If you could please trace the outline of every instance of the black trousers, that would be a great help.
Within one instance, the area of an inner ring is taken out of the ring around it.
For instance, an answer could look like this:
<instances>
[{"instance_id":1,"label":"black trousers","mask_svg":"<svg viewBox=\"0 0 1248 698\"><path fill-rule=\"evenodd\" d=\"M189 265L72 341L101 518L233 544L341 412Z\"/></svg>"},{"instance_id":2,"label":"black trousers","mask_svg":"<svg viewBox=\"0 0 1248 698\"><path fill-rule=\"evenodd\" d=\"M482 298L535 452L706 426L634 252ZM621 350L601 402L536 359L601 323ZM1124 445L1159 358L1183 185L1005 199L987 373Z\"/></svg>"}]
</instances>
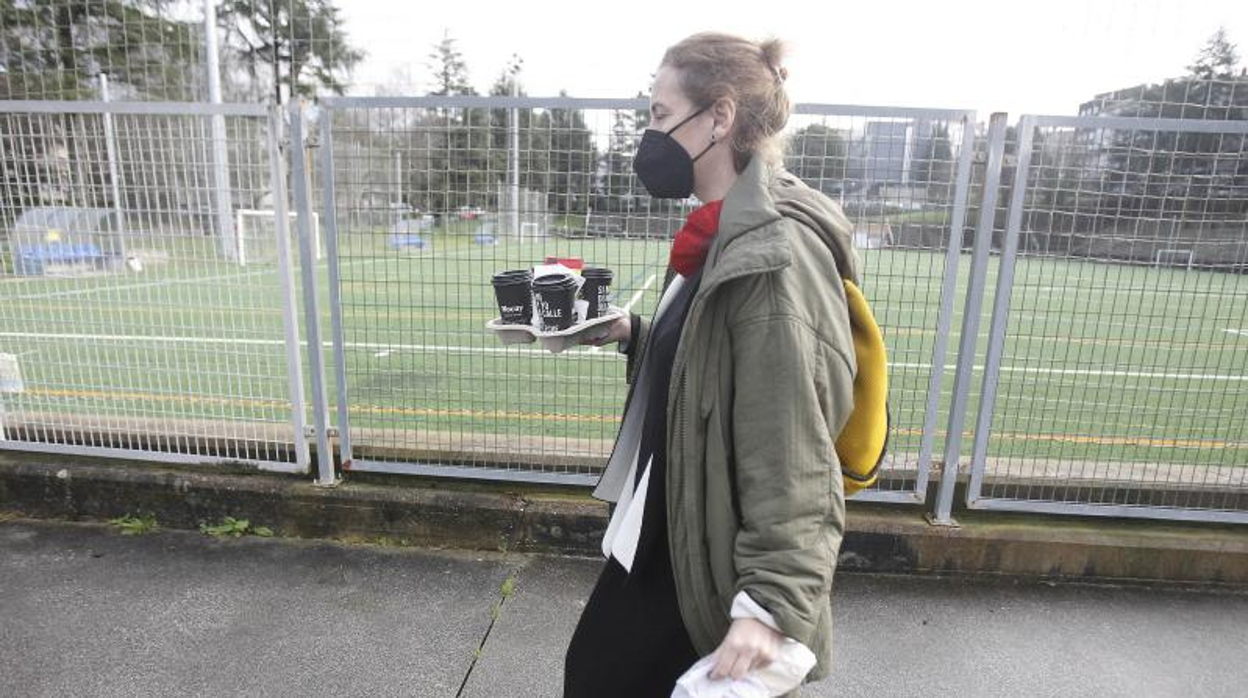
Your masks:
<instances>
[{"instance_id":1,"label":"black trousers","mask_svg":"<svg viewBox=\"0 0 1248 698\"><path fill-rule=\"evenodd\" d=\"M564 698L669 698L677 680L699 658L688 636L679 612L670 561L666 555L655 555L631 575L613 558L607 561L573 634L565 660Z\"/></svg>"}]
</instances>

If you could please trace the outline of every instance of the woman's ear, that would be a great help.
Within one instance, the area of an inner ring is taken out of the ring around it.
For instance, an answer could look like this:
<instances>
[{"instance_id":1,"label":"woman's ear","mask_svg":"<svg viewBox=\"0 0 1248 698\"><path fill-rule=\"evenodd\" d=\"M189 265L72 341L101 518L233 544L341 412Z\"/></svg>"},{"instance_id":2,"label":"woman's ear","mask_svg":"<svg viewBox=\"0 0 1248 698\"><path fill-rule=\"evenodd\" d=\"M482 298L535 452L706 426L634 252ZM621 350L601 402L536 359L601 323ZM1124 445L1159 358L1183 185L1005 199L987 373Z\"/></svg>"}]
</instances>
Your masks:
<instances>
[{"instance_id":1,"label":"woman's ear","mask_svg":"<svg viewBox=\"0 0 1248 698\"><path fill-rule=\"evenodd\" d=\"M715 140L725 140L732 131L735 123L736 105L732 99L722 98L715 102L710 111L714 121L712 132Z\"/></svg>"}]
</instances>

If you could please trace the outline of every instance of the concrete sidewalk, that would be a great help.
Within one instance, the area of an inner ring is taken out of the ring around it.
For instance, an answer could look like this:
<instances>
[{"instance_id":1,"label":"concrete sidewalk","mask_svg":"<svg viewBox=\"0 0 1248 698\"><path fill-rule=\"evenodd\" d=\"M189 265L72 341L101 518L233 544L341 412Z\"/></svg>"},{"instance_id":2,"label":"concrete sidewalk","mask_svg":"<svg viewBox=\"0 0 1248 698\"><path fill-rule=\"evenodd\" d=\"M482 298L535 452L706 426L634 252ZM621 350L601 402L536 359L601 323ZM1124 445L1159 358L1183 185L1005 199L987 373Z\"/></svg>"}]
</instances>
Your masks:
<instances>
[{"instance_id":1,"label":"concrete sidewalk","mask_svg":"<svg viewBox=\"0 0 1248 698\"><path fill-rule=\"evenodd\" d=\"M560 694L563 651L601 564L595 559L417 550L286 539L215 539L193 532L165 531L138 537L123 537L107 526L10 520L0 526L0 696L397 696L546 697ZM802 696L1241 696L1248 685L1248 595L1139 588L840 574L834 598L838 650L834 678L803 689Z\"/></svg>"}]
</instances>

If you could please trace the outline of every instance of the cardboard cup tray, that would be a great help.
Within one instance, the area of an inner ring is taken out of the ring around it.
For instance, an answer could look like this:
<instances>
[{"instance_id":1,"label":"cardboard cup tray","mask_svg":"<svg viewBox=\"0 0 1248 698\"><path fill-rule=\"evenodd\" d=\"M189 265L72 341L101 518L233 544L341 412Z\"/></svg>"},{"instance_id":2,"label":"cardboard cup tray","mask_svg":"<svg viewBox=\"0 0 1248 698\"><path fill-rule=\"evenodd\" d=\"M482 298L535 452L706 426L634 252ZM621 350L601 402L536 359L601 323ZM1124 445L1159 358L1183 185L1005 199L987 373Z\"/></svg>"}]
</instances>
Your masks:
<instances>
[{"instance_id":1,"label":"cardboard cup tray","mask_svg":"<svg viewBox=\"0 0 1248 698\"><path fill-rule=\"evenodd\" d=\"M560 353L566 349L580 345L583 340L606 332L610 323L625 316L625 311L612 305L606 313L596 318L576 324L566 330L543 332L529 325L503 324L500 317L486 322L486 328L494 332L503 344L520 344L540 342L543 347L553 353Z\"/></svg>"}]
</instances>

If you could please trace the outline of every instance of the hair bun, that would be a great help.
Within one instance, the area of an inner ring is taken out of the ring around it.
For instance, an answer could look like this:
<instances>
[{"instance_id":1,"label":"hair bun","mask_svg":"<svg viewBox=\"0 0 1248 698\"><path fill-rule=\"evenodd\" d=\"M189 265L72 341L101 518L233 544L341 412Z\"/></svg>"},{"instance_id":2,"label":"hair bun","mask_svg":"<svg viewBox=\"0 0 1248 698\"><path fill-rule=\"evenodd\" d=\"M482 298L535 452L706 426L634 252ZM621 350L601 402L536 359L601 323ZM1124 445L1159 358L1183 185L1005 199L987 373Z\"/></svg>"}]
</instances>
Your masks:
<instances>
[{"instance_id":1,"label":"hair bun","mask_svg":"<svg viewBox=\"0 0 1248 698\"><path fill-rule=\"evenodd\" d=\"M763 62L774 75L777 82L784 82L788 76L788 70L780 64L787 49L780 40L775 38L771 38L763 41L758 44Z\"/></svg>"}]
</instances>

